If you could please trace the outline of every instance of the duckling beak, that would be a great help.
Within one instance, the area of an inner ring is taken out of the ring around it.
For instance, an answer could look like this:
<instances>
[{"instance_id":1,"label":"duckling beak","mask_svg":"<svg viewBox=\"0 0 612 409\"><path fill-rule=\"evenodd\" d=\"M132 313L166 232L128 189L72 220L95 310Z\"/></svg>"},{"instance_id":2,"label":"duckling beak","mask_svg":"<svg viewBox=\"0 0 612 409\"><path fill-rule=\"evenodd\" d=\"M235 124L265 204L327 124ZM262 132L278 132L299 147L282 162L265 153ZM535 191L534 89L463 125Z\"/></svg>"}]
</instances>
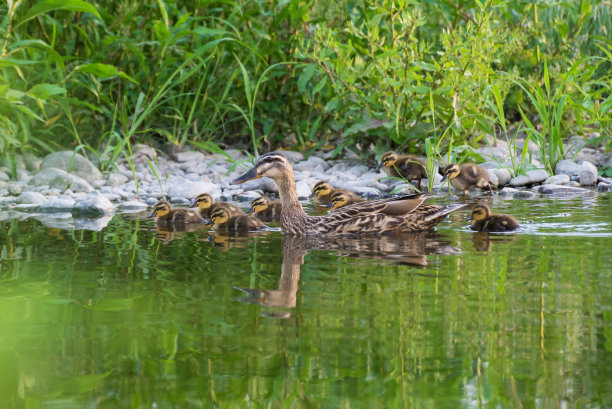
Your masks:
<instances>
[{"instance_id":1,"label":"duckling beak","mask_svg":"<svg viewBox=\"0 0 612 409\"><path fill-rule=\"evenodd\" d=\"M255 209L252 207L245 213L250 214L251 214L255 212Z\"/></svg>"},{"instance_id":2,"label":"duckling beak","mask_svg":"<svg viewBox=\"0 0 612 409\"><path fill-rule=\"evenodd\" d=\"M257 174L254 168L253 168L248 171L242 175L231 182L230 184L235 185L244 183L251 180L260 178L263 176L258 174Z\"/></svg>"},{"instance_id":3,"label":"duckling beak","mask_svg":"<svg viewBox=\"0 0 612 409\"><path fill-rule=\"evenodd\" d=\"M309 196L309 199L312 199L316 197L316 192L313 191Z\"/></svg>"},{"instance_id":4,"label":"duckling beak","mask_svg":"<svg viewBox=\"0 0 612 409\"><path fill-rule=\"evenodd\" d=\"M214 223L213 219L208 220L205 224L204 222L205 225L209 225Z\"/></svg>"},{"instance_id":5,"label":"duckling beak","mask_svg":"<svg viewBox=\"0 0 612 409\"><path fill-rule=\"evenodd\" d=\"M333 207L333 203L331 202L327 204L322 206L322 207L327 208L331 208Z\"/></svg>"},{"instance_id":6,"label":"duckling beak","mask_svg":"<svg viewBox=\"0 0 612 409\"><path fill-rule=\"evenodd\" d=\"M148 217L149 218L154 218L155 216L155 212L151 213Z\"/></svg>"},{"instance_id":7,"label":"duckling beak","mask_svg":"<svg viewBox=\"0 0 612 409\"><path fill-rule=\"evenodd\" d=\"M377 166L376 170L380 170L384 165L384 162L382 162Z\"/></svg>"},{"instance_id":8,"label":"duckling beak","mask_svg":"<svg viewBox=\"0 0 612 409\"><path fill-rule=\"evenodd\" d=\"M443 174L442 177L441 182L443 182L447 179L447 175L445 174Z\"/></svg>"},{"instance_id":9,"label":"duckling beak","mask_svg":"<svg viewBox=\"0 0 612 409\"><path fill-rule=\"evenodd\" d=\"M190 200L192 201L191 202L189 207L192 208L197 206L197 204L195 198Z\"/></svg>"}]
</instances>

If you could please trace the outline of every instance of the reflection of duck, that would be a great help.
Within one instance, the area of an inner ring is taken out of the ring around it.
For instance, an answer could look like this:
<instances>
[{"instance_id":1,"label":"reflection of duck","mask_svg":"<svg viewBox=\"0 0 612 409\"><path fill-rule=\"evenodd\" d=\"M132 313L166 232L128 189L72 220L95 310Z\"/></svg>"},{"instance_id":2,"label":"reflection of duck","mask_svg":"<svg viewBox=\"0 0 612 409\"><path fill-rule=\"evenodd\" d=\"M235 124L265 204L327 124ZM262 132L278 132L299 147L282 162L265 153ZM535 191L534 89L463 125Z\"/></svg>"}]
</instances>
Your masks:
<instances>
[{"instance_id":1,"label":"reflection of duck","mask_svg":"<svg viewBox=\"0 0 612 409\"><path fill-rule=\"evenodd\" d=\"M444 168L442 181L448 179L452 187L462 190L466 196L469 189L472 188L483 188L487 187L492 194L492 184L490 181L487 170L480 166L472 164L450 164Z\"/></svg>"},{"instance_id":2,"label":"reflection of duck","mask_svg":"<svg viewBox=\"0 0 612 409\"><path fill-rule=\"evenodd\" d=\"M358 197L352 197L348 196L345 192L336 192L331 195L330 199L330 203L323 207L337 209L342 207L351 205L355 203L364 202L365 199Z\"/></svg>"},{"instance_id":3,"label":"reflection of duck","mask_svg":"<svg viewBox=\"0 0 612 409\"><path fill-rule=\"evenodd\" d=\"M344 189L332 188L328 181L319 181L313 188L313 190L309 198L313 200L317 205L324 206L330 203L331 196L336 193L344 193L347 197L352 198L359 198L356 194L350 191Z\"/></svg>"},{"instance_id":4,"label":"reflection of duck","mask_svg":"<svg viewBox=\"0 0 612 409\"><path fill-rule=\"evenodd\" d=\"M231 218L232 216L245 215L244 211L237 206L229 203L223 202L213 202L211 195L204 193L197 196L194 201L191 207L195 207L197 206L200 216L205 219L208 220L214 211L219 208L225 208L228 212Z\"/></svg>"},{"instance_id":5,"label":"reflection of duck","mask_svg":"<svg viewBox=\"0 0 612 409\"><path fill-rule=\"evenodd\" d=\"M364 202L340 209L323 216L308 216L304 212L298 199L294 177L293 170L289 162L283 155L276 152L272 152L261 156L253 168L232 182L238 184L264 176L271 177L279 187L282 206L281 225L283 232L295 235L329 236L338 235L367 235L388 234L421 230L432 228L445 218L448 213L465 206L464 204L444 206L427 205L422 203L427 199L421 195L412 195Z\"/></svg>"},{"instance_id":6,"label":"reflection of duck","mask_svg":"<svg viewBox=\"0 0 612 409\"><path fill-rule=\"evenodd\" d=\"M207 224L214 224L214 228L216 231L227 232L247 232L260 230L265 227L262 222L256 218L251 216L245 215L234 216L230 217L228 210L222 207L218 207L212 214L210 220Z\"/></svg>"},{"instance_id":7,"label":"reflection of duck","mask_svg":"<svg viewBox=\"0 0 612 409\"><path fill-rule=\"evenodd\" d=\"M501 235L491 234L485 231L483 232L476 232L472 235L472 239L474 247L477 251L489 251L493 242L498 243L506 243L514 241L515 237L512 235Z\"/></svg>"},{"instance_id":8,"label":"reflection of duck","mask_svg":"<svg viewBox=\"0 0 612 409\"><path fill-rule=\"evenodd\" d=\"M150 218L155 217L155 224L158 226L169 226L182 225L192 223L199 223L202 221L201 217L188 209L180 208L173 209L167 201L159 201L153 208Z\"/></svg>"},{"instance_id":9,"label":"reflection of duck","mask_svg":"<svg viewBox=\"0 0 612 409\"><path fill-rule=\"evenodd\" d=\"M484 204L478 204L473 207L471 217L472 221L471 225L471 229L476 231L501 232L516 230L519 226L519 224L513 216L501 214L493 214L488 206Z\"/></svg>"},{"instance_id":10,"label":"reflection of duck","mask_svg":"<svg viewBox=\"0 0 612 409\"><path fill-rule=\"evenodd\" d=\"M379 170L383 166L386 174L391 177L400 178L410 181L417 179L418 181L416 186L420 189L421 179L427 178L427 176L424 163L416 157L412 155L397 155L394 151L389 151L382 156L380 165L378 166Z\"/></svg>"},{"instance_id":11,"label":"reflection of duck","mask_svg":"<svg viewBox=\"0 0 612 409\"><path fill-rule=\"evenodd\" d=\"M263 196L256 199L251 202L251 208L246 212L249 214L254 213L257 218L267 221L279 221L281 213L282 206L280 201L271 201L266 197Z\"/></svg>"}]
</instances>

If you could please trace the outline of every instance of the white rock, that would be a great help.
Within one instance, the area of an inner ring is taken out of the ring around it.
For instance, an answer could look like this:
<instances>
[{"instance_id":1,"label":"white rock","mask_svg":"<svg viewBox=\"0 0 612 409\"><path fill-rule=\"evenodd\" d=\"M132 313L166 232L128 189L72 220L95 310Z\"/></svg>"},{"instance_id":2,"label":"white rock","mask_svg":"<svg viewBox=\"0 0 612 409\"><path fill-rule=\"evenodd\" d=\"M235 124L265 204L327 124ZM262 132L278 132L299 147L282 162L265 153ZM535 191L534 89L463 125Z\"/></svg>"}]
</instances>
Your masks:
<instances>
[{"instance_id":1,"label":"white rock","mask_svg":"<svg viewBox=\"0 0 612 409\"><path fill-rule=\"evenodd\" d=\"M487 169L488 175L491 183L492 183L494 188L497 188L499 185L499 181L497 176L494 170L491 169Z\"/></svg>"},{"instance_id":2,"label":"white rock","mask_svg":"<svg viewBox=\"0 0 612 409\"><path fill-rule=\"evenodd\" d=\"M577 164L571 160L563 159L565 160L560 160L557 164L555 168L555 174L557 175L561 174L565 174L571 177L571 176L580 175L582 169L580 165Z\"/></svg>"},{"instance_id":3,"label":"white rock","mask_svg":"<svg viewBox=\"0 0 612 409\"><path fill-rule=\"evenodd\" d=\"M601 192L610 192L611 190L611 184L603 182L599 182L597 186L597 190Z\"/></svg>"},{"instance_id":4,"label":"white rock","mask_svg":"<svg viewBox=\"0 0 612 409\"><path fill-rule=\"evenodd\" d=\"M79 177L56 168L43 168L42 170L35 174L29 182L29 186L48 186L51 188L63 191L70 189L75 192L90 192L94 190L92 186L85 180Z\"/></svg>"},{"instance_id":5,"label":"white rock","mask_svg":"<svg viewBox=\"0 0 612 409\"><path fill-rule=\"evenodd\" d=\"M59 152L51 153L44 158L40 166L41 170L49 168L55 168L67 171L70 169L70 174L76 175L89 183L101 179L103 174L86 158L80 154L69 151L61 151Z\"/></svg>"},{"instance_id":6,"label":"white rock","mask_svg":"<svg viewBox=\"0 0 612 409\"><path fill-rule=\"evenodd\" d=\"M514 193L513 197L516 198L523 199L527 199L532 198L536 196L536 193L533 192L528 190L520 190L515 193Z\"/></svg>"},{"instance_id":7,"label":"white rock","mask_svg":"<svg viewBox=\"0 0 612 409\"><path fill-rule=\"evenodd\" d=\"M487 147L489 146L480 148L473 150L486 158L491 159L504 160L510 157L508 149L503 147Z\"/></svg>"},{"instance_id":8,"label":"white rock","mask_svg":"<svg viewBox=\"0 0 612 409\"><path fill-rule=\"evenodd\" d=\"M583 161L581 165L580 180L580 185L584 186L593 185L597 183L598 175L597 169L594 165L587 161Z\"/></svg>"},{"instance_id":9,"label":"white rock","mask_svg":"<svg viewBox=\"0 0 612 409\"><path fill-rule=\"evenodd\" d=\"M570 181L570 177L568 175L564 174L560 174L549 177L544 183L544 185L562 185Z\"/></svg>"},{"instance_id":10,"label":"white rock","mask_svg":"<svg viewBox=\"0 0 612 409\"><path fill-rule=\"evenodd\" d=\"M17 199L18 204L19 203L26 204L31 204L40 205L47 201L47 198L42 194L37 192L31 191L30 191L22 193Z\"/></svg>"},{"instance_id":11,"label":"white rock","mask_svg":"<svg viewBox=\"0 0 612 409\"><path fill-rule=\"evenodd\" d=\"M549 195L556 197L560 197L586 193L588 190L583 188L567 186L559 185L543 185L539 187L538 192L542 194Z\"/></svg>"},{"instance_id":12,"label":"white rock","mask_svg":"<svg viewBox=\"0 0 612 409\"><path fill-rule=\"evenodd\" d=\"M79 230L83 230L100 231L104 229L112 219L112 215L107 215L100 217L92 219L93 218L74 218L74 229Z\"/></svg>"},{"instance_id":13,"label":"white rock","mask_svg":"<svg viewBox=\"0 0 612 409\"><path fill-rule=\"evenodd\" d=\"M278 192L278 188L276 184L272 179L265 177L249 181L240 185L240 187L244 189L244 191L253 190L260 190L264 192L269 192L276 193Z\"/></svg>"},{"instance_id":14,"label":"white rock","mask_svg":"<svg viewBox=\"0 0 612 409\"><path fill-rule=\"evenodd\" d=\"M95 189L99 189L104 186L105 186L107 182L103 179L99 180L98 180L91 183L91 186Z\"/></svg>"},{"instance_id":15,"label":"white rock","mask_svg":"<svg viewBox=\"0 0 612 409\"><path fill-rule=\"evenodd\" d=\"M61 213L70 212L74 206L76 202L72 199L64 198L53 198L48 200L44 203L40 205L41 212L48 213Z\"/></svg>"},{"instance_id":16,"label":"white rock","mask_svg":"<svg viewBox=\"0 0 612 409\"><path fill-rule=\"evenodd\" d=\"M128 182L129 178L122 174L118 173L111 173L108 177L107 181L107 185L112 187L116 187L124 184Z\"/></svg>"},{"instance_id":17,"label":"white rock","mask_svg":"<svg viewBox=\"0 0 612 409\"><path fill-rule=\"evenodd\" d=\"M20 212L38 212L40 208L40 205L36 204L26 203L28 204L17 204L12 207L12 210Z\"/></svg>"},{"instance_id":18,"label":"white rock","mask_svg":"<svg viewBox=\"0 0 612 409\"><path fill-rule=\"evenodd\" d=\"M499 193L500 196L505 197L511 197L518 192L519 192L519 190L514 188L508 187L504 187Z\"/></svg>"},{"instance_id":19,"label":"white rock","mask_svg":"<svg viewBox=\"0 0 612 409\"><path fill-rule=\"evenodd\" d=\"M545 181L549 176L545 170L539 169L527 171L525 175L519 175L511 179L509 183L511 186L515 187L528 185Z\"/></svg>"},{"instance_id":20,"label":"white rock","mask_svg":"<svg viewBox=\"0 0 612 409\"><path fill-rule=\"evenodd\" d=\"M77 200L72 210L73 214L85 216L93 216L110 215L114 213L115 207L103 194L97 191L93 191L83 198L79 200Z\"/></svg>"},{"instance_id":21,"label":"white rock","mask_svg":"<svg viewBox=\"0 0 612 409\"><path fill-rule=\"evenodd\" d=\"M243 202L250 202L255 199L256 199L262 196L261 195L258 191L254 190L249 190L251 191L246 191L242 193L237 195L237 200Z\"/></svg>"},{"instance_id":22,"label":"white rock","mask_svg":"<svg viewBox=\"0 0 612 409\"><path fill-rule=\"evenodd\" d=\"M201 152L193 151L187 151L185 152L181 152L177 153L174 155L174 159L178 162L189 162L194 161L196 162L203 161L205 157Z\"/></svg>"},{"instance_id":23,"label":"white rock","mask_svg":"<svg viewBox=\"0 0 612 409\"><path fill-rule=\"evenodd\" d=\"M580 184L578 182L574 181L568 181L570 182L564 183L564 186L575 187L580 187Z\"/></svg>"},{"instance_id":24,"label":"white rock","mask_svg":"<svg viewBox=\"0 0 612 409\"><path fill-rule=\"evenodd\" d=\"M304 171L309 171L317 169L315 168L319 168L324 171L330 168L330 165L324 160L315 156L310 156L307 160L295 164L293 167L295 170Z\"/></svg>"},{"instance_id":25,"label":"white rock","mask_svg":"<svg viewBox=\"0 0 612 409\"><path fill-rule=\"evenodd\" d=\"M309 185L306 181L302 180L297 182L296 181L296 186L298 195L298 199L308 199L309 196L314 185Z\"/></svg>"},{"instance_id":26,"label":"white rock","mask_svg":"<svg viewBox=\"0 0 612 409\"><path fill-rule=\"evenodd\" d=\"M0 171L0 181L6 181L10 180L10 178L7 173L6 173L2 171Z\"/></svg>"},{"instance_id":27,"label":"white rock","mask_svg":"<svg viewBox=\"0 0 612 409\"><path fill-rule=\"evenodd\" d=\"M147 204L139 201L127 201L118 205L118 209L123 213L134 213L143 211L147 209Z\"/></svg>"},{"instance_id":28,"label":"white rock","mask_svg":"<svg viewBox=\"0 0 612 409\"><path fill-rule=\"evenodd\" d=\"M23 189L21 185L16 183L10 183L8 189L10 194L16 196L21 194Z\"/></svg>"},{"instance_id":29,"label":"white rock","mask_svg":"<svg viewBox=\"0 0 612 409\"><path fill-rule=\"evenodd\" d=\"M503 168L499 168L501 169L495 169L494 172L498 179L498 186L504 186L508 184L510 182L511 178L511 173L509 169Z\"/></svg>"},{"instance_id":30,"label":"white rock","mask_svg":"<svg viewBox=\"0 0 612 409\"><path fill-rule=\"evenodd\" d=\"M286 151L282 150L284 151L280 151L292 164L298 162L302 161L304 159L304 155L302 153L295 151Z\"/></svg>"},{"instance_id":31,"label":"white rock","mask_svg":"<svg viewBox=\"0 0 612 409\"><path fill-rule=\"evenodd\" d=\"M169 181L167 188L167 196L170 197L194 198L201 193L209 193L216 201L221 195L221 189L216 185L209 182L193 182L184 178L181 182L175 181L171 183Z\"/></svg>"}]
</instances>

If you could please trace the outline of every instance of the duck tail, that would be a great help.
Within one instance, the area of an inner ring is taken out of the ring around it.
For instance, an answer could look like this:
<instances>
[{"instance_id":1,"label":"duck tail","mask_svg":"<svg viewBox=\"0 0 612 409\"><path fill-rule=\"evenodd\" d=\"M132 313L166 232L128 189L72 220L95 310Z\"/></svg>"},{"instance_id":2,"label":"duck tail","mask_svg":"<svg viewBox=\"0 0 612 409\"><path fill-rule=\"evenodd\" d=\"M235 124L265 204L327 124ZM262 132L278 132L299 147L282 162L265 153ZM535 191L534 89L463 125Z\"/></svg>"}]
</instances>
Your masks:
<instances>
[{"instance_id":1,"label":"duck tail","mask_svg":"<svg viewBox=\"0 0 612 409\"><path fill-rule=\"evenodd\" d=\"M441 221L445 216L454 211L462 208L468 205L466 204L454 204L440 207L436 212L429 215L425 218L425 222L437 221Z\"/></svg>"}]
</instances>

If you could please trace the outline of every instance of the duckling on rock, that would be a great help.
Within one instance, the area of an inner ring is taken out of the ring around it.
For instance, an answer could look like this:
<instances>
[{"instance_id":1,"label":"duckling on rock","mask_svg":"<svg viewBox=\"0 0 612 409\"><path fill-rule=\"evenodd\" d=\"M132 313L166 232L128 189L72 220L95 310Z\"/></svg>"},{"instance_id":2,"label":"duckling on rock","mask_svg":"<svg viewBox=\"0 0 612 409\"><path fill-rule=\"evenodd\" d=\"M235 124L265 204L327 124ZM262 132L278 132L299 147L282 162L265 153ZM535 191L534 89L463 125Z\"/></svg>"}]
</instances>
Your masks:
<instances>
[{"instance_id":1,"label":"duckling on rock","mask_svg":"<svg viewBox=\"0 0 612 409\"><path fill-rule=\"evenodd\" d=\"M205 224L214 224L214 229L219 232L246 232L262 230L265 226L260 220L255 217L246 215L231 216L227 209L223 207L218 207L212 214L210 220Z\"/></svg>"},{"instance_id":2,"label":"duckling on rock","mask_svg":"<svg viewBox=\"0 0 612 409\"><path fill-rule=\"evenodd\" d=\"M444 168L442 181L448 179L452 187L462 190L466 196L469 189L472 188L478 188L482 189L487 187L492 194L492 184L489 178L487 170L480 166L473 164L450 164Z\"/></svg>"},{"instance_id":3,"label":"duckling on rock","mask_svg":"<svg viewBox=\"0 0 612 409\"><path fill-rule=\"evenodd\" d=\"M223 202L213 202L211 195L207 193L203 193L198 195L195 199L191 207L197 207L201 218L208 220L214 211L219 208L225 208L228 212L230 217L234 216L245 215L245 212L237 206L229 203Z\"/></svg>"},{"instance_id":4,"label":"duckling on rock","mask_svg":"<svg viewBox=\"0 0 612 409\"><path fill-rule=\"evenodd\" d=\"M516 230L519 226L519 224L513 216L501 214L492 214L490 209L487 205L479 204L472 207L471 221L472 219L471 228L473 230L483 232L483 231L490 232L500 232Z\"/></svg>"},{"instance_id":5,"label":"duckling on rock","mask_svg":"<svg viewBox=\"0 0 612 409\"><path fill-rule=\"evenodd\" d=\"M398 155L393 151L388 151L382 157L378 169L383 167L386 174L391 177L402 178L409 181L418 180L416 186L416 187L420 189L421 181L423 178L427 178L425 164L418 158L412 155Z\"/></svg>"},{"instance_id":6,"label":"duckling on rock","mask_svg":"<svg viewBox=\"0 0 612 409\"><path fill-rule=\"evenodd\" d=\"M189 209L179 208L173 209L168 201L160 201L153 207L153 211L149 217L155 217L155 224L160 227L167 227L175 225L182 225L190 223L199 223L203 221L199 215Z\"/></svg>"},{"instance_id":7,"label":"duckling on rock","mask_svg":"<svg viewBox=\"0 0 612 409\"><path fill-rule=\"evenodd\" d=\"M330 198L330 203L322 207L333 208L333 210L346 206L365 201L365 199L358 197L350 197L344 192L340 191L332 194Z\"/></svg>"},{"instance_id":8,"label":"duckling on rock","mask_svg":"<svg viewBox=\"0 0 612 409\"><path fill-rule=\"evenodd\" d=\"M281 213L282 206L280 201L270 201L266 196L261 196L251 202L251 208L247 212L247 214L254 214L258 218L262 220L271 221L279 221Z\"/></svg>"},{"instance_id":9,"label":"duckling on rock","mask_svg":"<svg viewBox=\"0 0 612 409\"><path fill-rule=\"evenodd\" d=\"M330 203L330 199L332 194L339 192L345 193L348 197L353 198L359 198L356 194L350 191L342 189L333 188L328 181L319 181L313 188L313 190L309 198L313 200L317 205L324 206Z\"/></svg>"}]
</instances>

